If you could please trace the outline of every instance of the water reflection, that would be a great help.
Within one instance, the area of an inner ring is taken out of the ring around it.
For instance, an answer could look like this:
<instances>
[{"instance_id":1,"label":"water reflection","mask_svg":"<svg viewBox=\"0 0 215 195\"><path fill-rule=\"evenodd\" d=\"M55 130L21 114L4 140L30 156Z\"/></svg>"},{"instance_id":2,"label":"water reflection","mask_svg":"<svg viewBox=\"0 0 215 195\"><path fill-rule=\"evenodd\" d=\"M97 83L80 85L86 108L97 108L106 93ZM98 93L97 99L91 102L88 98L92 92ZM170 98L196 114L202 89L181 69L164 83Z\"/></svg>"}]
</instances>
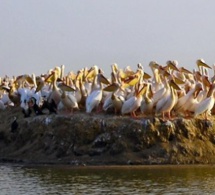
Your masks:
<instances>
[{"instance_id":1,"label":"water reflection","mask_svg":"<svg viewBox=\"0 0 215 195\"><path fill-rule=\"evenodd\" d=\"M197 194L206 193L211 194L215 192L214 182L215 176L215 166L162 166L140 167L81 167L77 168L65 166L57 167L44 166L42 167L34 166L29 167L17 165L0 165L0 194L81 194L145 194L143 193L152 194Z\"/></svg>"}]
</instances>

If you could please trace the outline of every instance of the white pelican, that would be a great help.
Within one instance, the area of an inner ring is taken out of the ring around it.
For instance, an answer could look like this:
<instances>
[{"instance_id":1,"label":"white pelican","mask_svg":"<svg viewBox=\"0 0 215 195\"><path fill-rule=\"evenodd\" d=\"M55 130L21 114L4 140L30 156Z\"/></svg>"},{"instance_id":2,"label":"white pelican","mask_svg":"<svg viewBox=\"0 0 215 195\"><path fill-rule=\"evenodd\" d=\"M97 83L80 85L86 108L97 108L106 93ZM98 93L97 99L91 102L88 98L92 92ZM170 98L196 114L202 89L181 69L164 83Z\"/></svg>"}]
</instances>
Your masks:
<instances>
[{"instance_id":1,"label":"white pelican","mask_svg":"<svg viewBox=\"0 0 215 195\"><path fill-rule=\"evenodd\" d=\"M24 100L28 101L30 96L29 93L30 89L24 87L24 85L26 82L30 84L34 85L34 83L32 79L29 75L20 75L22 76L18 76L14 82L13 82L9 88L6 86L2 86L2 89L4 89L8 92L8 96L12 102L13 102L15 106L17 106L21 104L21 108L22 106L22 102L24 105Z\"/></svg>"},{"instance_id":2,"label":"white pelican","mask_svg":"<svg viewBox=\"0 0 215 195\"><path fill-rule=\"evenodd\" d=\"M62 94L60 90L57 85L57 81L59 74L58 70L57 72L58 69L54 69L56 70L52 72L45 80L45 82L51 83L52 87L52 91L49 94L48 98L48 102L51 103L52 101L53 99L55 103L57 105L58 105L61 99L61 94Z\"/></svg>"},{"instance_id":3,"label":"white pelican","mask_svg":"<svg viewBox=\"0 0 215 195\"><path fill-rule=\"evenodd\" d=\"M135 85L139 82L141 85L143 81L144 72L143 69L139 68L138 68L136 72L128 76L124 79L122 81L128 85L130 86L134 86Z\"/></svg>"},{"instance_id":4,"label":"white pelican","mask_svg":"<svg viewBox=\"0 0 215 195\"><path fill-rule=\"evenodd\" d=\"M131 97L125 101L124 102L121 109L121 113L122 115L127 114L129 114L130 113L132 117L136 117L135 111L140 107L143 97L143 95L142 95L146 89L146 85L142 85L144 86L139 89L139 87L136 87L135 92L135 94Z\"/></svg>"},{"instance_id":5,"label":"white pelican","mask_svg":"<svg viewBox=\"0 0 215 195\"><path fill-rule=\"evenodd\" d=\"M153 112L153 108L154 104L153 99L153 95L151 87L151 84L149 83L147 83L146 90L144 94L143 93L143 97L140 108L142 114L146 115L149 114L151 115Z\"/></svg>"},{"instance_id":6,"label":"white pelican","mask_svg":"<svg viewBox=\"0 0 215 195\"><path fill-rule=\"evenodd\" d=\"M194 113L194 117L198 116L199 115L204 113L205 115L205 120L207 120L209 114L210 116L211 112L211 111L214 105L215 101L215 85L214 83L211 87L210 92L208 95L208 97L200 102L196 108Z\"/></svg>"},{"instance_id":7,"label":"white pelican","mask_svg":"<svg viewBox=\"0 0 215 195\"><path fill-rule=\"evenodd\" d=\"M122 105L125 99L124 97L125 95L125 91L122 86L121 84L115 82L104 88L103 87L103 91L107 91L110 92L108 96L105 100L103 106L103 110L105 110L105 111L109 108L113 107L114 109L115 114L120 112Z\"/></svg>"},{"instance_id":8,"label":"white pelican","mask_svg":"<svg viewBox=\"0 0 215 195\"><path fill-rule=\"evenodd\" d=\"M157 91L154 92L153 97L153 103L155 107L157 103L157 102L165 97L165 94L169 92L169 86L167 81L165 77L164 78L163 83L163 87Z\"/></svg>"},{"instance_id":9,"label":"white pelican","mask_svg":"<svg viewBox=\"0 0 215 195\"><path fill-rule=\"evenodd\" d=\"M8 96L10 100L14 105L15 106L19 106L20 104L21 95L19 94L16 87L16 83L12 83L10 87L9 88L6 86L2 86L2 88L6 90L8 92Z\"/></svg>"},{"instance_id":10,"label":"white pelican","mask_svg":"<svg viewBox=\"0 0 215 195\"><path fill-rule=\"evenodd\" d=\"M103 74L99 73L95 75L94 78L92 86L92 92L87 96L86 103L85 108L86 106L86 111L87 113L91 113L94 108L97 108L97 112L98 111L98 107L101 102L103 96L102 83L107 84L109 84L109 81L105 78ZM91 74L90 72L89 74Z\"/></svg>"},{"instance_id":11,"label":"white pelican","mask_svg":"<svg viewBox=\"0 0 215 195\"><path fill-rule=\"evenodd\" d=\"M199 81L197 84L196 82L195 88L191 89L187 94L179 98L174 108L174 111L177 113L190 114L188 113L193 112L196 106L197 104L198 106L199 101L197 99L199 93L202 89L203 88L201 83Z\"/></svg>"},{"instance_id":12,"label":"white pelican","mask_svg":"<svg viewBox=\"0 0 215 195\"><path fill-rule=\"evenodd\" d=\"M30 75L26 74L18 76L14 82L16 83L17 86L18 84L18 88L22 87L26 87L23 85L26 83L28 87L29 85L29 84L34 86L34 84L35 84L33 79Z\"/></svg>"},{"instance_id":13,"label":"white pelican","mask_svg":"<svg viewBox=\"0 0 215 195\"><path fill-rule=\"evenodd\" d=\"M114 110L114 112L115 114L120 113L125 100L125 98L124 97L120 95L121 96L117 96L114 92L111 97L112 102Z\"/></svg>"},{"instance_id":14,"label":"white pelican","mask_svg":"<svg viewBox=\"0 0 215 195\"><path fill-rule=\"evenodd\" d=\"M152 89L155 93L156 92L162 88L164 87L163 82L162 84L161 78L159 74L159 66L157 62L155 61L151 61L149 64L149 65L151 69L153 74L152 83Z\"/></svg>"},{"instance_id":15,"label":"white pelican","mask_svg":"<svg viewBox=\"0 0 215 195\"><path fill-rule=\"evenodd\" d=\"M74 92L75 90L75 89L63 83L62 82L59 86L59 87L63 92L61 96L61 101L65 109L69 111L71 113L73 113L74 108L75 109L79 109L77 101L74 95L68 92Z\"/></svg>"},{"instance_id":16,"label":"white pelican","mask_svg":"<svg viewBox=\"0 0 215 195\"><path fill-rule=\"evenodd\" d=\"M157 102L156 107L156 115L158 114L162 114L163 121L165 118L165 113L167 113L168 120L169 119L171 119L171 117L170 113L175 105L177 101L177 94L175 90L180 90L180 89L176 83L171 79L169 82L169 86L168 87L164 97Z\"/></svg>"},{"instance_id":17,"label":"white pelican","mask_svg":"<svg viewBox=\"0 0 215 195\"><path fill-rule=\"evenodd\" d=\"M8 88L6 92L5 88L4 90L3 87L4 86L0 85L1 96L0 94L1 98L0 98L4 105L10 105L11 103L11 101L9 97L8 92L7 91L11 88Z\"/></svg>"},{"instance_id":18,"label":"white pelican","mask_svg":"<svg viewBox=\"0 0 215 195\"><path fill-rule=\"evenodd\" d=\"M199 94L197 98L197 99L199 102L206 98L208 92L211 86L211 84L208 78L208 76L202 75L202 77L201 77L203 89Z\"/></svg>"},{"instance_id":19,"label":"white pelican","mask_svg":"<svg viewBox=\"0 0 215 195\"><path fill-rule=\"evenodd\" d=\"M82 70L78 71L78 72L75 79L74 78L74 83L76 90L74 95L76 99L79 106L79 107L83 107L81 108L85 107L85 103L88 93L87 95L87 91L84 84L83 83L83 70Z\"/></svg>"},{"instance_id":20,"label":"white pelican","mask_svg":"<svg viewBox=\"0 0 215 195\"><path fill-rule=\"evenodd\" d=\"M178 66L178 61L176 60L168 60L166 63L166 67L163 67L172 75L176 74L175 73L176 70L178 73L179 70L177 66Z\"/></svg>"}]
</instances>

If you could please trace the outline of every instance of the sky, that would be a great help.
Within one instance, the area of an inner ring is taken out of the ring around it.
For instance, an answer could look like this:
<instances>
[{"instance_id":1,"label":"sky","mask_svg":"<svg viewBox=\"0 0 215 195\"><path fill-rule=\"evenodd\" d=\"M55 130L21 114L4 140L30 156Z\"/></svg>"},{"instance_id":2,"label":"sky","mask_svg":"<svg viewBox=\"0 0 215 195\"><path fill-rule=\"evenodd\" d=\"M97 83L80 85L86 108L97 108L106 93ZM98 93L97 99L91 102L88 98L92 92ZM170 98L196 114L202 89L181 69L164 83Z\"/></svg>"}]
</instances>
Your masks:
<instances>
[{"instance_id":1,"label":"sky","mask_svg":"<svg viewBox=\"0 0 215 195\"><path fill-rule=\"evenodd\" d=\"M45 73L56 66L65 65L65 74L71 71L75 72L82 68L97 65L108 75L111 70L111 64L117 63L120 69L129 66L135 71L138 63L142 64L146 72L151 73L148 65L150 61L154 60L163 65L169 60L178 60L179 66L183 66L190 70L196 69L196 59L203 58L207 64L212 65L215 63L215 1L207 0L95 0L66 0L62 1L56 0L0 0L0 75L16 76L24 74L34 74L39 75Z\"/></svg>"}]
</instances>

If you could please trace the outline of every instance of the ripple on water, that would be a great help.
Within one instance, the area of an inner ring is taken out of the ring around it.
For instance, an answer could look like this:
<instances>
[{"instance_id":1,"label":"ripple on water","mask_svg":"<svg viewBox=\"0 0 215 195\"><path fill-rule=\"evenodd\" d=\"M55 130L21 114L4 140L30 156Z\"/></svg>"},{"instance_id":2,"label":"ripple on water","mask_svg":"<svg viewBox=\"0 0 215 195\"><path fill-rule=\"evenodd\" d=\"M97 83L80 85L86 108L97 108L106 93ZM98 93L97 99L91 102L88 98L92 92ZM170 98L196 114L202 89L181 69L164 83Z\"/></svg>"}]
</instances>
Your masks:
<instances>
[{"instance_id":1,"label":"ripple on water","mask_svg":"<svg viewBox=\"0 0 215 195\"><path fill-rule=\"evenodd\" d=\"M39 194L99 194L142 194L144 193L151 194L212 194L215 190L214 182L215 176L215 170L213 166L190 166L184 167L176 166L167 167L169 166L161 167L127 167L115 168L87 167L83 168L59 167L31 167L8 165L0 165L0 195L9 194L26 194L30 195Z\"/></svg>"}]
</instances>

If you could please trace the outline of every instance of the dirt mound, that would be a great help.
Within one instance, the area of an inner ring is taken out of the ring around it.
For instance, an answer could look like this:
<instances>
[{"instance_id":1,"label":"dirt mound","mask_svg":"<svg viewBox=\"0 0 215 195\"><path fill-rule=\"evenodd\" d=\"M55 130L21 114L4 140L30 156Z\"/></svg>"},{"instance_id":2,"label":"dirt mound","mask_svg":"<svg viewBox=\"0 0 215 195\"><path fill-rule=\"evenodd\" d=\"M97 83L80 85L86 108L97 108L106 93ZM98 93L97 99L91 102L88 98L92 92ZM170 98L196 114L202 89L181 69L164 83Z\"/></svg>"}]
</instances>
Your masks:
<instances>
[{"instance_id":1,"label":"dirt mound","mask_svg":"<svg viewBox=\"0 0 215 195\"><path fill-rule=\"evenodd\" d=\"M202 119L188 119L178 118L171 121L162 121L157 118L140 118L134 119L127 116L116 116L103 113L97 114L87 114L83 112L76 112L72 115L55 114L51 115L32 116L25 119L19 107L9 107L5 110L0 112L1 119L0 122L0 160L5 161L31 163L38 163L84 165L121 165L132 164L136 165L149 164L202 164L215 163L215 136L214 117L209 122ZM17 116L18 128L15 132L11 132L11 124L14 116Z\"/></svg>"}]
</instances>

